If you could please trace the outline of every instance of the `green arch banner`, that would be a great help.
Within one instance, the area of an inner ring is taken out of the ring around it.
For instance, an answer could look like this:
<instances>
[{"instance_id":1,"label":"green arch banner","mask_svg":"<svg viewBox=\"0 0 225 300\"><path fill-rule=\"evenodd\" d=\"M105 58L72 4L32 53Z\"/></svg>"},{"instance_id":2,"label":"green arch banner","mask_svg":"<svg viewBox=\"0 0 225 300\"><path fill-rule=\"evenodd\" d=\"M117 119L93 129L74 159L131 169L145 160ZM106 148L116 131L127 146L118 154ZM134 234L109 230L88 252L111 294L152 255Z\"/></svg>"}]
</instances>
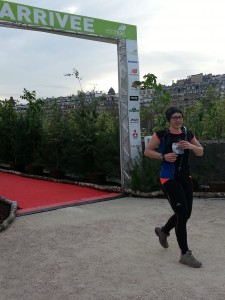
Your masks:
<instances>
[{"instance_id":1,"label":"green arch banner","mask_svg":"<svg viewBox=\"0 0 225 300\"><path fill-rule=\"evenodd\" d=\"M0 1L0 19L1 21L17 23L60 30L68 32L74 32L99 36L119 39L123 38L124 39L137 40L136 26L104 20L99 19L85 16L77 15L34 7L22 4L15 3L6 1Z\"/></svg>"}]
</instances>

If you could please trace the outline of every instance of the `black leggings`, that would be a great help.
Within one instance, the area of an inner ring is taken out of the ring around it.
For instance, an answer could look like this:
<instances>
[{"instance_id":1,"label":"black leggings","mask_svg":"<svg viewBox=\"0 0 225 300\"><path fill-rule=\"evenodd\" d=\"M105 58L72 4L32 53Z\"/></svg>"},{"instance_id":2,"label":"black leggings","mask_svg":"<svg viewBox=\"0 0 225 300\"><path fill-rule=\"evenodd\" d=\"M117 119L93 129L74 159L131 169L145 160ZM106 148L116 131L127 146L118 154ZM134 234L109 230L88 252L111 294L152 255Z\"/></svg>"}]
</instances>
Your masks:
<instances>
[{"instance_id":1,"label":"black leggings","mask_svg":"<svg viewBox=\"0 0 225 300\"><path fill-rule=\"evenodd\" d=\"M192 179L189 177L181 179L171 179L167 181L163 184L163 189L173 210L175 214L171 216L163 228L163 233L168 234L175 227L176 236L179 247L183 255L189 250L187 240L187 221L191 216L193 200L193 190Z\"/></svg>"}]
</instances>

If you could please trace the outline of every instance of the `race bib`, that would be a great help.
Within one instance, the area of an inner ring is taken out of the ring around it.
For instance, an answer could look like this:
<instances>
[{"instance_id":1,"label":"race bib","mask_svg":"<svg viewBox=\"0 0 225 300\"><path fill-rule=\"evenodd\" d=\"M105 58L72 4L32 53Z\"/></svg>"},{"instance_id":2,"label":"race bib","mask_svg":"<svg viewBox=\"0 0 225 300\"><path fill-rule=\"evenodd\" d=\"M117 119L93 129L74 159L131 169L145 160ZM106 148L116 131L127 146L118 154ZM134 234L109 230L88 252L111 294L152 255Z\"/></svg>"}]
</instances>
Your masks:
<instances>
[{"instance_id":1,"label":"race bib","mask_svg":"<svg viewBox=\"0 0 225 300\"><path fill-rule=\"evenodd\" d=\"M180 148L178 143L177 142L172 144L172 149L175 154L179 155L180 153L180 155L183 154L184 154L184 149Z\"/></svg>"}]
</instances>

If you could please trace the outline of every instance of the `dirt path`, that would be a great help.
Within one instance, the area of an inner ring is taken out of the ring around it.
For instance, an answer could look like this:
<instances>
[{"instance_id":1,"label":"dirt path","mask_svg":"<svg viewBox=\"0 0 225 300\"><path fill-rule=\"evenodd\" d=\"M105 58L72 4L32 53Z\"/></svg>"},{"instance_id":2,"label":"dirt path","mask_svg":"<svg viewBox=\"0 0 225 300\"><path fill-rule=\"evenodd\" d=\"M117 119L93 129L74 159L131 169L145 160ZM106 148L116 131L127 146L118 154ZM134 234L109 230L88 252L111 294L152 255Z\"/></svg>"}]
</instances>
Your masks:
<instances>
[{"instance_id":1,"label":"dirt path","mask_svg":"<svg viewBox=\"0 0 225 300\"><path fill-rule=\"evenodd\" d=\"M204 264L202 269L194 269L178 264L179 252L174 233L169 238L170 249L162 249L154 233L154 227L160 225L171 214L166 199L133 198L129 197L111 201L64 209L27 216L17 218L8 229L0 233L0 251L1 255L0 266L0 300L7 300L107 300L186 300L212 300L224 300L225 296L225 206L225 199L195 199L192 217L188 225L189 243L194 255Z\"/></svg>"}]
</instances>

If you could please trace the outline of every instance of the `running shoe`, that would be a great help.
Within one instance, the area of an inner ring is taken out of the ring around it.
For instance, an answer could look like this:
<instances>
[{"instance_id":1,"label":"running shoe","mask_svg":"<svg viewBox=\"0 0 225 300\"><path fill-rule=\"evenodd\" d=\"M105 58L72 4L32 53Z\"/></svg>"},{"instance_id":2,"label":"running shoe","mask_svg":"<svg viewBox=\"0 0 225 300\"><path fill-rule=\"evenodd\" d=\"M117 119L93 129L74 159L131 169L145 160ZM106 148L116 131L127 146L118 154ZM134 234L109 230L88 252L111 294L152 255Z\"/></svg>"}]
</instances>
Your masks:
<instances>
[{"instance_id":1,"label":"running shoe","mask_svg":"<svg viewBox=\"0 0 225 300\"><path fill-rule=\"evenodd\" d=\"M196 259L195 258L192 254L192 251L190 250L188 250L185 254L181 255L179 262L182 264L195 268L200 268L202 265L202 263Z\"/></svg>"},{"instance_id":2,"label":"running shoe","mask_svg":"<svg viewBox=\"0 0 225 300\"><path fill-rule=\"evenodd\" d=\"M162 228L160 227L155 227L155 234L159 237L159 241L162 247L164 248L168 248L169 246L167 239L168 236L169 238L170 234L166 234L162 232Z\"/></svg>"}]
</instances>

